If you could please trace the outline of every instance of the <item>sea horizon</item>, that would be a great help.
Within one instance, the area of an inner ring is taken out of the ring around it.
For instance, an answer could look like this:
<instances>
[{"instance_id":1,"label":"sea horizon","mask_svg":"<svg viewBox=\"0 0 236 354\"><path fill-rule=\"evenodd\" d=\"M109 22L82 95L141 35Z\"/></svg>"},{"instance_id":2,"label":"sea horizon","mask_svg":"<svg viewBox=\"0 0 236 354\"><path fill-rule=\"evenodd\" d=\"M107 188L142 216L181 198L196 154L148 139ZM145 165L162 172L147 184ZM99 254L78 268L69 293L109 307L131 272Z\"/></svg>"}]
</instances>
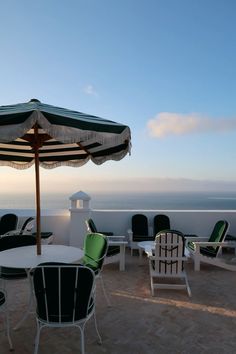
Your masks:
<instances>
[{"instance_id":1,"label":"sea horizon","mask_svg":"<svg viewBox=\"0 0 236 354\"><path fill-rule=\"evenodd\" d=\"M90 206L92 209L117 210L124 210L128 209L139 210L236 210L236 192L223 191L219 192L209 192L203 191L187 192L119 192L114 193L108 192L96 192L88 193L91 198ZM31 209L35 208L35 198L34 194L27 194L23 193L13 194L1 194L0 205L0 209ZM65 193L49 193L41 195L41 209L68 209L71 207L70 196Z\"/></svg>"}]
</instances>

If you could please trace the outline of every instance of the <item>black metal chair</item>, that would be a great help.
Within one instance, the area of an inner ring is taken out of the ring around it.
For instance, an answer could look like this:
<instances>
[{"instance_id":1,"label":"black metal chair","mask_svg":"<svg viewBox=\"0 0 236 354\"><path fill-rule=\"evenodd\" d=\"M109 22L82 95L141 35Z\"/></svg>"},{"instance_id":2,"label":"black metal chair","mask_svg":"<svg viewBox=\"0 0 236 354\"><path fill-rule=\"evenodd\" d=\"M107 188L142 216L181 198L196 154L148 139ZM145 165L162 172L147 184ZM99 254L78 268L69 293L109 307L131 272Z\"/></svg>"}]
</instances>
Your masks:
<instances>
[{"instance_id":1,"label":"black metal chair","mask_svg":"<svg viewBox=\"0 0 236 354\"><path fill-rule=\"evenodd\" d=\"M91 233L99 233L109 237L114 235L114 233L113 232L103 231L98 231L98 230L93 220L93 219L89 218L91 219L89 219L85 221L87 228L88 232ZM118 246L108 246L107 254L106 256L108 257L116 255L120 253L120 247ZM109 242L109 239L108 240Z\"/></svg>"},{"instance_id":2,"label":"black metal chair","mask_svg":"<svg viewBox=\"0 0 236 354\"><path fill-rule=\"evenodd\" d=\"M12 213L7 213L2 216L0 220L0 235L3 235L9 232L9 231L16 230L18 222L18 216Z\"/></svg>"},{"instance_id":3,"label":"black metal chair","mask_svg":"<svg viewBox=\"0 0 236 354\"><path fill-rule=\"evenodd\" d=\"M171 228L170 225L170 220L168 216L164 214L158 214L154 216L153 223L153 240L154 240L157 234L161 231L165 230L169 230Z\"/></svg>"},{"instance_id":4,"label":"black metal chair","mask_svg":"<svg viewBox=\"0 0 236 354\"><path fill-rule=\"evenodd\" d=\"M45 327L70 327L74 326L79 328L81 336L81 353L85 354L84 343L84 328L88 320L94 315L95 326L98 337L101 343L101 339L97 327L95 313L95 274L91 269L85 266L72 264L50 263L52 264L42 264L35 268L33 272L33 283L37 307L36 311L37 329L34 354L37 354L39 343L41 330Z\"/></svg>"},{"instance_id":5,"label":"black metal chair","mask_svg":"<svg viewBox=\"0 0 236 354\"><path fill-rule=\"evenodd\" d=\"M131 255L133 254L133 250L135 249L139 249L138 244L138 242L144 241L148 241L152 240L152 238L149 234L148 219L146 215L142 214L134 214L132 217L131 224L131 228L128 232L129 240L129 246L131 250Z\"/></svg>"},{"instance_id":6,"label":"black metal chair","mask_svg":"<svg viewBox=\"0 0 236 354\"><path fill-rule=\"evenodd\" d=\"M18 235L30 235L32 234L32 230L34 226L35 222L35 219L32 217L28 217L23 223L21 227L22 228L15 229L8 232L3 235L5 238L5 236Z\"/></svg>"},{"instance_id":7,"label":"black metal chair","mask_svg":"<svg viewBox=\"0 0 236 354\"><path fill-rule=\"evenodd\" d=\"M0 238L0 252L8 249L26 246L35 245L36 243L36 239L34 236L30 235L12 235L10 236L5 236ZM25 270L20 268L14 268L0 267L0 277L3 279L15 279L27 277L27 274Z\"/></svg>"}]
</instances>

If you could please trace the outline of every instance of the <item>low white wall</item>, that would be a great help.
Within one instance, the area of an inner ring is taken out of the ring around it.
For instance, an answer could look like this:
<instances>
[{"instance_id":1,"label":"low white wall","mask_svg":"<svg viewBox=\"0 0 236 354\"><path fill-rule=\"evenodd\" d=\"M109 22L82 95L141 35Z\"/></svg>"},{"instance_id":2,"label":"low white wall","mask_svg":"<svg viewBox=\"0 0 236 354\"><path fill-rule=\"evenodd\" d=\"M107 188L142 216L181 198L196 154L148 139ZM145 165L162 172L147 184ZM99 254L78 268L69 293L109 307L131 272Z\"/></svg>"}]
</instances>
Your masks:
<instances>
[{"instance_id":1,"label":"low white wall","mask_svg":"<svg viewBox=\"0 0 236 354\"><path fill-rule=\"evenodd\" d=\"M236 211L188 211L152 210L148 211L144 210L91 210L91 215L99 231L112 231L116 235L127 235L127 231L131 226L131 221L132 215L139 213L145 214L148 218L150 227L152 227L153 217L157 214L165 214L169 216L172 229L175 229L181 231L186 234L196 234L200 236L207 237L211 232L216 221L223 219L227 220L230 224L229 233L236 236ZM41 210L41 227L42 231L52 231L55 237L54 242L57 244L69 244L70 234L70 218L71 218L69 210L62 210L57 209L53 210ZM11 212L19 216L19 226L21 226L25 219L30 216L35 217L35 210L31 209L0 209L0 217L4 214ZM78 220L80 224L83 221Z\"/></svg>"},{"instance_id":2,"label":"low white wall","mask_svg":"<svg viewBox=\"0 0 236 354\"><path fill-rule=\"evenodd\" d=\"M59 209L41 209L41 231L49 231L53 232L54 236L54 244L62 244L69 245L70 225L70 214L69 210ZM29 217L35 217L35 209L0 209L0 217L7 213L14 213L19 217L18 226L20 228L25 220ZM35 226L33 230L35 232Z\"/></svg>"},{"instance_id":3,"label":"low white wall","mask_svg":"<svg viewBox=\"0 0 236 354\"><path fill-rule=\"evenodd\" d=\"M133 214L142 213L148 217L150 229L153 227L153 219L156 214L164 214L169 216L172 229L178 230L186 234L196 234L203 237L207 237L212 230L214 225L218 220L223 219L227 220L230 224L229 233L236 236L236 211L213 211L203 210L199 211L189 210L185 211L180 210L176 211L164 210L154 210L150 211L136 210L119 210L115 211L99 210L92 210L92 216L98 229L102 231L113 231L117 235L127 235L127 231L131 226L131 219Z\"/></svg>"}]
</instances>

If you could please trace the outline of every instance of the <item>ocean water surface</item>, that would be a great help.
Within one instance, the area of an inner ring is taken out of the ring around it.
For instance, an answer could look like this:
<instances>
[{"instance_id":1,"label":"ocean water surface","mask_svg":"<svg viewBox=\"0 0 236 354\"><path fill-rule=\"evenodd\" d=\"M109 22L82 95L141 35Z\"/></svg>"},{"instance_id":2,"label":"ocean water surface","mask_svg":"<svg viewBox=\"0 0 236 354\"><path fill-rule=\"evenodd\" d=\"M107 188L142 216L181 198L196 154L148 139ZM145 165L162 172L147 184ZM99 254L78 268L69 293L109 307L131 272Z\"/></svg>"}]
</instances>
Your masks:
<instances>
[{"instance_id":1,"label":"ocean water surface","mask_svg":"<svg viewBox=\"0 0 236 354\"><path fill-rule=\"evenodd\" d=\"M180 192L176 193L172 192L134 193L91 193L87 192L91 197L91 208L95 209L122 210L128 209L139 210L137 209L146 210L236 210L236 192ZM19 209L35 208L35 196L22 194L13 195L7 194L2 194L0 198L0 209L8 209L21 208ZM70 208L71 202L70 204L69 196L61 193L55 194L41 194L41 209L66 209Z\"/></svg>"}]
</instances>

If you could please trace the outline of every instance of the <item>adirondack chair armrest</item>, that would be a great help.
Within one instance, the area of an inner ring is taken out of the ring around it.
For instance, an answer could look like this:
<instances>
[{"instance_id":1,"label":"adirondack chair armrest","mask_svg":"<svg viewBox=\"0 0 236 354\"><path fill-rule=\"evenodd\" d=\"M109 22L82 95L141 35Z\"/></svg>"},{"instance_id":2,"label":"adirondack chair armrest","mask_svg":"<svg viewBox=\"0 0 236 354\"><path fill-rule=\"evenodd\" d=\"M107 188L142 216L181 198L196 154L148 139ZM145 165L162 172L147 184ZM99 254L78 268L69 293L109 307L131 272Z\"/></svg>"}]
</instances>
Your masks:
<instances>
[{"instance_id":1,"label":"adirondack chair armrest","mask_svg":"<svg viewBox=\"0 0 236 354\"><path fill-rule=\"evenodd\" d=\"M204 242L206 241L207 243L208 237L203 237L191 236L189 237L185 237L185 241L186 243L191 242Z\"/></svg>"},{"instance_id":2,"label":"adirondack chair armrest","mask_svg":"<svg viewBox=\"0 0 236 354\"><path fill-rule=\"evenodd\" d=\"M196 246L196 248L202 246L204 247L209 246L215 246L226 247L230 247L235 248L236 244L236 242L231 242L233 241L229 242L205 242L201 241L203 242L194 242L194 243Z\"/></svg>"}]
</instances>

